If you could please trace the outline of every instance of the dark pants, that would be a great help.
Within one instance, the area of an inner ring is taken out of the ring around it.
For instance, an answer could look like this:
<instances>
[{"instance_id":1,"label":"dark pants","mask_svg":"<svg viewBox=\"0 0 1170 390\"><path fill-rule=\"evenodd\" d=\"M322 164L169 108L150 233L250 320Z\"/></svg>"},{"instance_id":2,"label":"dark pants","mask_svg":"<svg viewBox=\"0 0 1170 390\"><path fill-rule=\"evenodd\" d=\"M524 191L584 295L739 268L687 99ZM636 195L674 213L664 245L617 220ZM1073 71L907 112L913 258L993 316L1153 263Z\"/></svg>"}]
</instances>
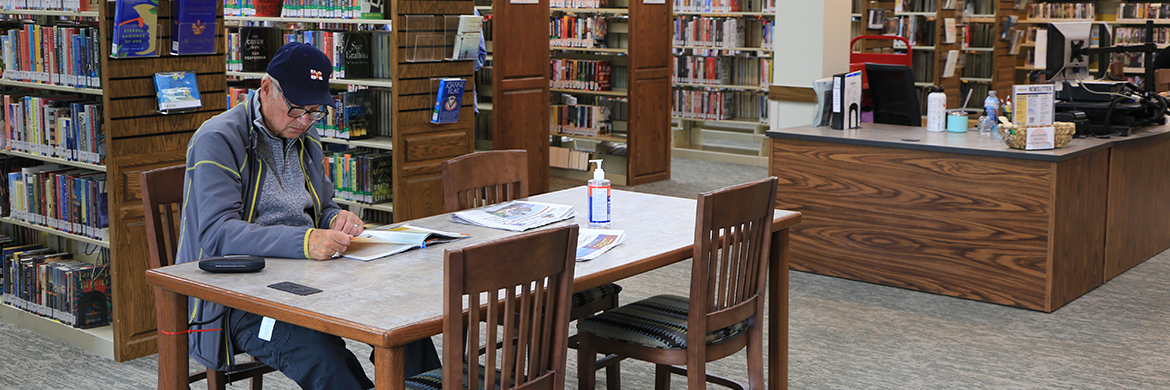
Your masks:
<instances>
[{"instance_id":1,"label":"dark pants","mask_svg":"<svg viewBox=\"0 0 1170 390\"><path fill-rule=\"evenodd\" d=\"M294 381L304 389L369 389L374 387L355 356L346 346L344 340L340 337L278 321L274 324L269 341L261 340L259 336L261 322L264 317L239 310L231 310L229 321L233 345L240 350L275 368ZM404 375L408 377L440 367L440 362L433 343L429 337L406 345Z\"/></svg>"}]
</instances>

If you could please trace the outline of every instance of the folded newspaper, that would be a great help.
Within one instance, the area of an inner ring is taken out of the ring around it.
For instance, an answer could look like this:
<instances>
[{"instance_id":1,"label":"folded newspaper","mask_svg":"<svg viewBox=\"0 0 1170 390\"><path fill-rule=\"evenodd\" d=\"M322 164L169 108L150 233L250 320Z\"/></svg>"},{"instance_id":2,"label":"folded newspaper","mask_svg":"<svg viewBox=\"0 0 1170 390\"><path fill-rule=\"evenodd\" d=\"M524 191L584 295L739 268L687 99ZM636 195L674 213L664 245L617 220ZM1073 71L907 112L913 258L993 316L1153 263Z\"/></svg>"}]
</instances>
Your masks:
<instances>
[{"instance_id":1,"label":"folded newspaper","mask_svg":"<svg viewBox=\"0 0 1170 390\"><path fill-rule=\"evenodd\" d=\"M513 231L523 231L575 217L575 212L572 206L522 201L510 201L504 203L452 213L451 218L452 222Z\"/></svg>"},{"instance_id":2,"label":"folded newspaper","mask_svg":"<svg viewBox=\"0 0 1170 390\"><path fill-rule=\"evenodd\" d=\"M621 244L625 237L624 230L579 229L576 257L576 261L585 261L592 260L611 249Z\"/></svg>"}]
</instances>

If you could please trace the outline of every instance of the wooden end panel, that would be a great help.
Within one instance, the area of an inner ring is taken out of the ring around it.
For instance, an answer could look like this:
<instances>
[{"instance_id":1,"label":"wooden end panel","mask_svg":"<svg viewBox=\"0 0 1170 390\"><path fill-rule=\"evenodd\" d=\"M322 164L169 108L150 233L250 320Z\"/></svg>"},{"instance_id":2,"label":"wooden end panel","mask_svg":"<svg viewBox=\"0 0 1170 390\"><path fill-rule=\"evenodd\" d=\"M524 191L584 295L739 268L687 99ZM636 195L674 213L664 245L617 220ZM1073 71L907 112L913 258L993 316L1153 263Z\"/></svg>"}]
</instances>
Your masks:
<instances>
[{"instance_id":1,"label":"wooden end panel","mask_svg":"<svg viewBox=\"0 0 1170 390\"><path fill-rule=\"evenodd\" d=\"M672 89L669 77L660 77L658 69L644 71L634 71L631 83L630 103L628 167L627 180L629 186L670 179L671 147L670 96Z\"/></svg>"},{"instance_id":2,"label":"wooden end panel","mask_svg":"<svg viewBox=\"0 0 1170 390\"><path fill-rule=\"evenodd\" d=\"M203 122L217 114L216 112L198 112L184 114L152 116L126 119L112 119L106 126L109 137L116 139L153 134L163 134L179 132L195 132Z\"/></svg>"},{"instance_id":3,"label":"wooden end panel","mask_svg":"<svg viewBox=\"0 0 1170 390\"><path fill-rule=\"evenodd\" d=\"M533 78L544 82L543 86L529 89L509 89L515 85L525 83L506 81L497 91L494 102L497 107L508 107L509 115L494 115L494 148L498 150L511 149L522 149L527 151L528 167L528 178L530 194L547 193L549 184L549 133L549 98L548 85L544 78Z\"/></svg>"},{"instance_id":4,"label":"wooden end panel","mask_svg":"<svg viewBox=\"0 0 1170 390\"><path fill-rule=\"evenodd\" d=\"M409 175L403 174L402 182L395 194L394 205L395 209L393 214L395 221L405 221L439 214L443 212L443 195L441 173L437 172L427 175ZM437 168L439 164L429 164Z\"/></svg>"},{"instance_id":5,"label":"wooden end panel","mask_svg":"<svg viewBox=\"0 0 1170 390\"><path fill-rule=\"evenodd\" d=\"M502 2L495 5L493 38L495 43L493 49L495 58L507 58L508 61L493 62L493 78L512 79L533 77L548 78L550 53L549 48L549 40L541 34L534 34L533 31L543 31L548 29L549 9L548 0L540 0L534 4L514 4ZM497 81L494 85L500 85Z\"/></svg>"},{"instance_id":6,"label":"wooden end panel","mask_svg":"<svg viewBox=\"0 0 1170 390\"><path fill-rule=\"evenodd\" d=\"M145 271L149 269L145 227L138 175L141 171L184 163L185 149L189 136L175 135L171 136L145 137L122 140L111 144L108 176L110 192L110 224L112 240L111 255L112 281L120 293L114 294L115 336L115 361L125 361L157 353L157 332L153 290L144 282Z\"/></svg>"},{"instance_id":7,"label":"wooden end panel","mask_svg":"<svg viewBox=\"0 0 1170 390\"><path fill-rule=\"evenodd\" d=\"M406 79L395 81L395 87L407 92L403 92L402 95L416 95L434 93L438 91L438 82L427 78L421 79ZM448 76L451 77L459 77L466 80L465 92L469 92L473 91L474 80L472 76ZM433 105L433 98L430 103Z\"/></svg>"},{"instance_id":8,"label":"wooden end panel","mask_svg":"<svg viewBox=\"0 0 1170 390\"><path fill-rule=\"evenodd\" d=\"M225 56L221 54L212 54L210 55L175 56L166 56L155 58L144 58L112 59L108 62L117 63L117 66L102 68L103 77L113 80L128 78L151 78L155 72L170 70L186 70L193 71L199 74L225 72ZM107 95L115 98L124 96L140 96L141 92L121 91L106 89Z\"/></svg>"},{"instance_id":9,"label":"wooden end panel","mask_svg":"<svg viewBox=\"0 0 1170 390\"><path fill-rule=\"evenodd\" d=\"M110 85L105 87L109 90L127 91L120 98L148 97L155 98L156 96L153 78L134 78L132 79L118 79L110 81ZM210 92L221 92L227 90L227 83L226 78L223 73L211 73L207 74L196 74L197 85L202 96ZM136 93L139 95L131 95L131 93Z\"/></svg>"},{"instance_id":10,"label":"wooden end panel","mask_svg":"<svg viewBox=\"0 0 1170 390\"><path fill-rule=\"evenodd\" d=\"M774 138L769 173L779 178L777 208L802 212L802 223L791 228L791 268L839 277L1038 310L1045 310L1052 182L1052 163Z\"/></svg>"},{"instance_id":11,"label":"wooden end panel","mask_svg":"<svg viewBox=\"0 0 1170 390\"><path fill-rule=\"evenodd\" d=\"M471 142L467 133L459 131L433 134L422 136L410 137L404 140L405 152L404 150L405 163L413 163L438 160L439 162L472 152Z\"/></svg>"},{"instance_id":12,"label":"wooden end panel","mask_svg":"<svg viewBox=\"0 0 1170 390\"><path fill-rule=\"evenodd\" d=\"M1102 150L1095 153L1055 164L1056 178L1054 185L1050 266L1051 270L1051 285L1049 305L1045 310L1050 312L1104 283L1105 247L1109 150Z\"/></svg>"},{"instance_id":13,"label":"wooden end panel","mask_svg":"<svg viewBox=\"0 0 1170 390\"><path fill-rule=\"evenodd\" d=\"M1105 280L1112 278L1170 247L1170 202L1166 202L1163 195L1170 193L1170 157L1170 137L1163 136L1115 146L1111 149L1107 222Z\"/></svg>"},{"instance_id":14,"label":"wooden end panel","mask_svg":"<svg viewBox=\"0 0 1170 390\"><path fill-rule=\"evenodd\" d=\"M110 99L106 110L110 110L108 116L112 119L141 117L150 116L163 116L157 112L158 108L158 101L155 96L146 97L117 99ZM218 93L201 93L200 98L203 106L196 112L208 112L219 113L226 110L226 99L224 91L218 91Z\"/></svg>"},{"instance_id":15,"label":"wooden end panel","mask_svg":"<svg viewBox=\"0 0 1170 390\"><path fill-rule=\"evenodd\" d=\"M400 112L401 111L426 110L428 113L435 108L435 95L427 94L422 94L418 95L412 95L400 96L397 103ZM475 99L472 92L469 88L464 94L461 102L461 106L471 107L474 103Z\"/></svg>"},{"instance_id":16,"label":"wooden end panel","mask_svg":"<svg viewBox=\"0 0 1170 390\"><path fill-rule=\"evenodd\" d=\"M473 74L473 61L448 61L444 62L399 62L397 70L398 80L439 78L450 77L471 77ZM401 90L403 94L411 94L423 92L421 90L412 88L406 88L407 84L401 84L402 81L397 81L395 87Z\"/></svg>"},{"instance_id":17,"label":"wooden end panel","mask_svg":"<svg viewBox=\"0 0 1170 390\"><path fill-rule=\"evenodd\" d=\"M815 92L812 88L804 87L798 87L771 85L768 90L768 99L774 101L796 102L807 103L815 103L818 101Z\"/></svg>"},{"instance_id":18,"label":"wooden end panel","mask_svg":"<svg viewBox=\"0 0 1170 390\"><path fill-rule=\"evenodd\" d=\"M395 120L398 121L397 126L396 134L403 135L412 135L416 134L442 132L454 130L465 130L472 126L475 117L474 108L466 105L460 110L460 116L458 122L443 124L435 124L430 122L431 115L431 111L418 110L414 111L399 112Z\"/></svg>"},{"instance_id":19,"label":"wooden end panel","mask_svg":"<svg viewBox=\"0 0 1170 390\"><path fill-rule=\"evenodd\" d=\"M630 10L630 48L631 72L639 69L654 68L665 68L670 69L673 56L671 49L673 38L673 18L672 5L668 3L662 4L650 4L640 1L631 1L629 6Z\"/></svg>"}]
</instances>

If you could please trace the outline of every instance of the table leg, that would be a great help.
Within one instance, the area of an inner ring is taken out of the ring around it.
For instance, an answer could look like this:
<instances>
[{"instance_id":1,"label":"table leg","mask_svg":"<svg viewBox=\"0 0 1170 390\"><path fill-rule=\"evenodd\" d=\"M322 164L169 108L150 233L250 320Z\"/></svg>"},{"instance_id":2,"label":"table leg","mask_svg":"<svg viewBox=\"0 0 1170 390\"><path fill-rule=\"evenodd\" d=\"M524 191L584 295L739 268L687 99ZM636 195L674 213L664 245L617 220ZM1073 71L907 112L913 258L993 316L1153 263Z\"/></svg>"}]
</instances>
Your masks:
<instances>
[{"instance_id":1,"label":"table leg","mask_svg":"<svg viewBox=\"0 0 1170 390\"><path fill-rule=\"evenodd\" d=\"M375 388L379 390L405 390L404 379L404 346L386 347L375 346Z\"/></svg>"},{"instance_id":2,"label":"table leg","mask_svg":"<svg viewBox=\"0 0 1170 390\"><path fill-rule=\"evenodd\" d=\"M769 390L778 390L787 389L788 339L789 263L788 250L789 229L783 229L772 233L769 257L768 316L768 373L767 377Z\"/></svg>"},{"instance_id":3,"label":"table leg","mask_svg":"<svg viewBox=\"0 0 1170 390\"><path fill-rule=\"evenodd\" d=\"M183 332L187 330L186 316L188 305L188 297L184 295L154 287L157 328L159 332L158 339L159 356L158 361L158 389L173 390L188 389L188 377L189 373L188 358L188 334Z\"/></svg>"}]
</instances>

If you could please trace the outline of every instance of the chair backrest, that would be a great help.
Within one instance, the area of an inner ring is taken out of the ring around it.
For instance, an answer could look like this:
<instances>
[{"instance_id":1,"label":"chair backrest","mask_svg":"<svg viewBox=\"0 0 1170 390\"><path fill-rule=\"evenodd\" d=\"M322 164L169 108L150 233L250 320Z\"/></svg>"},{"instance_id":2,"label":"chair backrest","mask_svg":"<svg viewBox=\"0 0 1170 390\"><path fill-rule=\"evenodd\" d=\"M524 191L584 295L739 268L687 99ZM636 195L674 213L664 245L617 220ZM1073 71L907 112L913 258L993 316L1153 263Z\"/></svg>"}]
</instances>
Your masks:
<instances>
[{"instance_id":1,"label":"chair backrest","mask_svg":"<svg viewBox=\"0 0 1170 390\"><path fill-rule=\"evenodd\" d=\"M688 345L705 345L704 338L708 332L728 327L762 313L764 281L768 258L777 181L776 176L700 194L698 200L695 240L692 268ZM697 333L694 329L707 329Z\"/></svg>"},{"instance_id":2,"label":"chair backrest","mask_svg":"<svg viewBox=\"0 0 1170 390\"><path fill-rule=\"evenodd\" d=\"M528 187L528 170L526 150L500 150L471 153L442 162L442 176L445 210L451 212L493 204L529 196Z\"/></svg>"},{"instance_id":3,"label":"chair backrest","mask_svg":"<svg viewBox=\"0 0 1170 390\"><path fill-rule=\"evenodd\" d=\"M870 76L870 94L874 112L874 123L881 123L911 126L920 126L923 113L921 111L912 70L909 66L869 63L865 63L866 71Z\"/></svg>"},{"instance_id":4,"label":"chair backrest","mask_svg":"<svg viewBox=\"0 0 1170 390\"><path fill-rule=\"evenodd\" d=\"M177 249L182 200L185 169L184 165L173 166L146 171L140 173L140 182L146 226L151 269L173 264Z\"/></svg>"},{"instance_id":5,"label":"chair backrest","mask_svg":"<svg viewBox=\"0 0 1170 390\"><path fill-rule=\"evenodd\" d=\"M461 370L466 366L468 379L484 377L484 384L501 383L500 389L564 389L567 352L567 339L578 225L551 228L495 241L445 251L444 346L467 346L467 351L452 347L444 348L443 389L479 388L473 384L463 387ZM463 320L464 298L469 309L467 321ZM479 356L480 347L486 348L486 354ZM465 356L476 356L472 361L466 361ZM479 340L482 331L485 341ZM466 333L467 343L462 342Z\"/></svg>"}]
</instances>

